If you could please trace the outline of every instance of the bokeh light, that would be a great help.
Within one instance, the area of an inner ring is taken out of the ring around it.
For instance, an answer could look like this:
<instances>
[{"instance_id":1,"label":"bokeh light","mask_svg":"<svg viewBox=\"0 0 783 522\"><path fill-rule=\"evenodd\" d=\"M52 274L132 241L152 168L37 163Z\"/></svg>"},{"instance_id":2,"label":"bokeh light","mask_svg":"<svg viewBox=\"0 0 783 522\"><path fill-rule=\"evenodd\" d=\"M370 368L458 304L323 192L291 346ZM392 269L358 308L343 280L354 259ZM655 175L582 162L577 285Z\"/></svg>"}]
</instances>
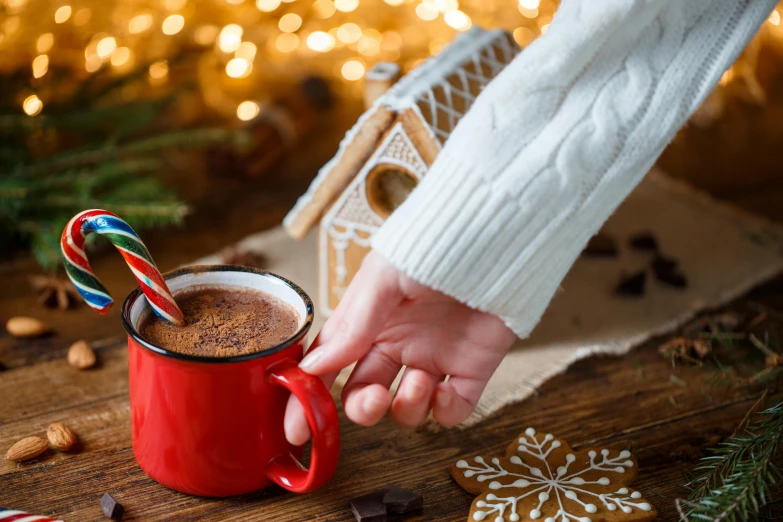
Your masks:
<instances>
[{"instance_id":1,"label":"bokeh light","mask_svg":"<svg viewBox=\"0 0 783 522\"><path fill-rule=\"evenodd\" d=\"M238 105L236 113L238 118L243 121L247 121L251 120L257 116L260 112L260 107L257 102L251 101L243 101Z\"/></svg>"},{"instance_id":2,"label":"bokeh light","mask_svg":"<svg viewBox=\"0 0 783 522\"><path fill-rule=\"evenodd\" d=\"M356 60L349 60L344 63L341 68L341 73L343 77L347 80L351 81L355 81L361 79L364 75L365 69L364 65L360 62Z\"/></svg>"},{"instance_id":3,"label":"bokeh light","mask_svg":"<svg viewBox=\"0 0 783 522\"><path fill-rule=\"evenodd\" d=\"M22 107L25 113L30 116L35 116L41 112L43 108L43 104L37 95L29 95L23 102Z\"/></svg>"},{"instance_id":4,"label":"bokeh light","mask_svg":"<svg viewBox=\"0 0 783 522\"><path fill-rule=\"evenodd\" d=\"M218 44L220 50L227 53L236 51L240 46L243 33L243 29L238 25L232 24L224 26L219 35Z\"/></svg>"},{"instance_id":5,"label":"bokeh light","mask_svg":"<svg viewBox=\"0 0 783 522\"><path fill-rule=\"evenodd\" d=\"M152 27L153 21L153 16L148 13L144 13L135 16L129 21L128 25L128 29L129 33L134 34L142 33Z\"/></svg>"},{"instance_id":6,"label":"bokeh light","mask_svg":"<svg viewBox=\"0 0 783 522\"><path fill-rule=\"evenodd\" d=\"M298 15L294 13L287 13L280 18L278 25L279 29L284 32L292 33L298 30L302 25L302 18Z\"/></svg>"},{"instance_id":7,"label":"bokeh light","mask_svg":"<svg viewBox=\"0 0 783 522\"><path fill-rule=\"evenodd\" d=\"M36 42L36 48L39 53L45 53L49 51L52 47L54 43L54 37L53 33L50 32L40 35Z\"/></svg>"},{"instance_id":8,"label":"bokeh light","mask_svg":"<svg viewBox=\"0 0 783 522\"><path fill-rule=\"evenodd\" d=\"M315 31L307 36L306 42L307 46L311 49L318 52L327 52L334 48L335 40L333 36L323 31Z\"/></svg>"},{"instance_id":9,"label":"bokeh light","mask_svg":"<svg viewBox=\"0 0 783 522\"><path fill-rule=\"evenodd\" d=\"M54 19L57 24L61 24L67 21L71 16L72 12L72 8L68 5L63 5L55 11Z\"/></svg>"},{"instance_id":10,"label":"bokeh light","mask_svg":"<svg viewBox=\"0 0 783 522\"><path fill-rule=\"evenodd\" d=\"M173 35L178 33L182 30L184 26L185 20L183 16L178 14L172 14L165 19L162 24L161 28L163 33L167 35Z\"/></svg>"}]
</instances>

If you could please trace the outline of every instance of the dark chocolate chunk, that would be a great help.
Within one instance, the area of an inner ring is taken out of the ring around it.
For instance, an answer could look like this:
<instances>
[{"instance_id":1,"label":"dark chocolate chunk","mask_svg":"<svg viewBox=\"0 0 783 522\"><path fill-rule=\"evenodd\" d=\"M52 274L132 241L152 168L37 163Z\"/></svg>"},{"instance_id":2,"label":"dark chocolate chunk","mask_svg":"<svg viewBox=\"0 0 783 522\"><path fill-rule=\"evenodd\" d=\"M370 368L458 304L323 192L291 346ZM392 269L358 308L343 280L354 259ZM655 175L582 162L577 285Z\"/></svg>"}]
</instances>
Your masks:
<instances>
[{"instance_id":1,"label":"dark chocolate chunk","mask_svg":"<svg viewBox=\"0 0 783 522\"><path fill-rule=\"evenodd\" d=\"M645 294L646 284L646 272L642 271L622 278L615 290L615 293L622 296L633 297L641 297Z\"/></svg>"},{"instance_id":2,"label":"dark chocolate chunk","mask_svg":"<svg viewBox=\"0 0 783 522\"><path fill-rule=\"evenodd\" d=\"M656 279L661 282L676 288L683 288L687 287L687 280L684 274L679 269L677 261L669 258L661 257L657 257L654 261L652 266Z\"/></svg>"},{"instance_id":3,"label":"dark chocolate chunk","mask_svg":"<svg viewBox=\"0 0 783 522\"><path fill-rule=\"evenodd\" d=\"M105 493L101 499L101 506L105 516L111 519L121 519L125 511L123 506L119 503L109 494Z\"/></svg>"},{"instance_id":4,"label":"dark chocolate chunk","mask_svg":"<svg viewBox=\"0 0 783 522\"><path fill-rule=\"evenodd\" d=\"M599 233L590 239L582 253L582 255L589 257L618 257L619 251L616 242L612 237Z\"/></svg>"},{"instance_id":5,"label":"dark chocolate chunk","mask_svg":"<svg viewBox=\"0 0 783 522\"><path fill-rule=\"evenodd\" d=\"M388 483L386 487L386 492L383 498L383 502L386 506L389 512L395 514L403 514L423 508L423 497L411 491Z\"/></svg>"},{"instance_id":6,"label":"dark chocolate chunk","mask_svg":"<svg viewBox=\"0 0 783 522\"><path fill-rule=\"evenodd\" d=\"M630 239L630 245L634 250L657 252L658 250L658 242L651 232L643 232L632 236Z\"/></svg>"},{"instance_id":7,"label":"dark chocolate chunk","mask_svg":"<svg viewBox=\"0 0 783 522\"><path fill-rule=\"evenodd\" d=\"M3 371L7 369L7 368L1 361L0 363L0 371Z\"/></svg>"},{"instance_id":8,"label":"dark chocolate chunk","mask_svg":"<svg viewBox=\"0 0 783 522\"><path fill-rule=\"evenodd\" d=\"M357 522L385 522L387 519L387 508L383 501L386 493L386 488L366 495L364 495L351 500L351 508Z\"/></svg>"}]
</instances>

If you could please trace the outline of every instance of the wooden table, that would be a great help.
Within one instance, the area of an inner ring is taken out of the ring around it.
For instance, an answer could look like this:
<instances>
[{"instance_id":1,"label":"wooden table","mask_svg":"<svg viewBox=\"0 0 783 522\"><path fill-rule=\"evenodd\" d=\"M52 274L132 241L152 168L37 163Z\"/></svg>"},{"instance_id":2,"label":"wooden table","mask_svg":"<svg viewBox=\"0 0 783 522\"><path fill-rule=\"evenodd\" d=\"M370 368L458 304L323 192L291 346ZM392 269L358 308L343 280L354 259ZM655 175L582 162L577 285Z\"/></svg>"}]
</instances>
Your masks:
<instances>
[{"instance_id":1,"label":"wooden table","mask_svg":"<svg viewBox=\"0 0 783 522\"><path fill-rule=\"evenodd\" d=\"M639 459L640 471L636 486L659 511L661 520L676 520L674 499L688 495L681 487L703 449L730 435L759 395L754 390L720 390L707 384L708 373L695 367L674 367L655 350L661 339L652 341L623 357L592 358L578 363L540 388L538 394L467 430L407 431L385 420L373 428L356 427L342 415L342 458L336 477L325 487L312 495L298 496L273 488L252 495L220 500L190 497L167 489L148 478L134 462L130 442L126 349L117 309L101 318L83 306L63 313L37 307L25 277L36 270L29 258L0 265L0 322L19 314L38 316L56 329L54 336L25 342L0 333L0 415L0 453L25 436L44 433L50 422L65 422L77 432L82 446L72 453L47 452L33 462L18 465L0 460L0 505L75 521L102 520L99 498L108 491L126 507L126 520L213 520L352 521L348 500L390 482L422 492L426 498L423 513L408 520L465 521L473 497L459 488L449 477L448 465L473 454L500 454L515 436L529 426L559 435L577 449L593 445L633 451ZM317 166L328 157L340 133L331 133L327 144L320 147L302 165L288 165L289 183L246 190L218 214L200 211L182 231L144 234L163 271L213 251L247 234L278 223ZM118 299L127 294L135 285L120 257L113 252L95 258L93 267ZM98 367L82 373L69 366L64 358L68 345L79 339L100 340ZM730 306L745 311L750 300L783 311L783 279L777 279ZM780 503L769 507L769 515L783 516ZM765 211L781 219L780 208Z\"/></svg>"}]
</instances>

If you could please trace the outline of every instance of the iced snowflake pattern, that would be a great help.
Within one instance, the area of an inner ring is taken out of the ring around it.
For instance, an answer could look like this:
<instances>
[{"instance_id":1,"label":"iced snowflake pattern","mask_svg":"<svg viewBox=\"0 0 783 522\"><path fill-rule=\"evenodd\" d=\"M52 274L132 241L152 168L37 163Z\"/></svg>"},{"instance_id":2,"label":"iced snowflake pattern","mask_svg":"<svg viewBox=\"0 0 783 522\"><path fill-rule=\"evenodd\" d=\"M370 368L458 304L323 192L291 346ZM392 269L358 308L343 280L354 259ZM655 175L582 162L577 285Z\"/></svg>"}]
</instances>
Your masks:
<instances>
[{"instance_id":1,"label":"iced snowflake pattern","mask_svg":"<svg viewBox=\"0 0 783 522\"><path fill-rule=\"evenodd\" d=\"M461 460L451 467L452 476L467 491L479 495L474 501L469 521L511 522L542 519L546 522L595 522L607 520L638 522L652 520L658 514L639 492L626 487L636 476L636 462L629 451L603 450L590 449L575 452L564 442L550 434L542 435L529 427L508 449L505 457L477 457L467 460Z\"/></svg>"}]
</instances>

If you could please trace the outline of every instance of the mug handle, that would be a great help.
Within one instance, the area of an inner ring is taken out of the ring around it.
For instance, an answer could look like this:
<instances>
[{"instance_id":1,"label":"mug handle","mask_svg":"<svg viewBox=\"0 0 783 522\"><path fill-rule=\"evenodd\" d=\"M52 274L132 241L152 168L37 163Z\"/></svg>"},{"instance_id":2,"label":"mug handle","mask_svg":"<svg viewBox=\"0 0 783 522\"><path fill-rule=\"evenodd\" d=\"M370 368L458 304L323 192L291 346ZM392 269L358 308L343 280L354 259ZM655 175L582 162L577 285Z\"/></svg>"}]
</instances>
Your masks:
<instances>
[{"instance_id":1,"label":"mug handle","mask_svg":"<svg viewBox=\"0 0 783 522\"><path fill-rule=\"evenodd\" d=\"M287 388L302 404L311 434L311 456L309 470L304 468L292 454L286 453L271 460L266 469L266 476L281 487L296 493L305 493L313 491L327 482L333 475L337 467L339 452L339 423L336 407L329 391L320 379L303 371L293 359L285 359L271 366L267 371L267 377L270 383Z\"/></svg>"}]
</instances>

